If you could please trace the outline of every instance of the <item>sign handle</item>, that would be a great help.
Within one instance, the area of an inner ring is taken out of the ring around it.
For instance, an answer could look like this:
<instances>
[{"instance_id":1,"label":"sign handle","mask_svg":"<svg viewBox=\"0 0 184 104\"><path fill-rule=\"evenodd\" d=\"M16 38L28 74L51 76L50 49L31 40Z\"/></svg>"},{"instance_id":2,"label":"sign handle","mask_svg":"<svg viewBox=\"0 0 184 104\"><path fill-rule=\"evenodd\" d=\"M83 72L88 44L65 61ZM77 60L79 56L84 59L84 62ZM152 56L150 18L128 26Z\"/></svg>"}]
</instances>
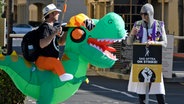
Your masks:
<instances>
[{"instance_id":1,"label":"sign handle","mask_svg":"<svg viewBox=\"0 0 184 104\"><path fill-rule=\"evenodd\" d=\"M149 104L149 94L150 86L150 82L146 82L146 104Z\"/></svg>"},{"instance_id":2,"label":"sign handle","mask_svg":"<svg viewBox=\"0 0 184 104\"><path fill-rule=\"evenodd\" d=\"M64 3L62 11L61 24L63 23L64 17L67 7L67 0L64 0Z\"/></svg>"}]
</instances>

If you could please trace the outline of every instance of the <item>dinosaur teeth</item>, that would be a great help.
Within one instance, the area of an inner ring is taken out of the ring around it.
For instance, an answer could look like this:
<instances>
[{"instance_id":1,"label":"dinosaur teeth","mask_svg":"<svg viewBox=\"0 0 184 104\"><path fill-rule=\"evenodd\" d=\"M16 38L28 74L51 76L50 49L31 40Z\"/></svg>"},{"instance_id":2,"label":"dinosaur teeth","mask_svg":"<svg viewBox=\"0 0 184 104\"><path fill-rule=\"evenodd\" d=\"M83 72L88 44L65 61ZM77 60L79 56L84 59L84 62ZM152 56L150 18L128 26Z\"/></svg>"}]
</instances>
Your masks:
<instances>
[{"instance_id":1,"label":"dinosaur teeth","mask_svg":"<svg viewBox=\"0 0 184 104\"><path fill-rule=\"evenodd\" d=\"M121 42L123 38L121 39L97 39L98 42L111 42L109 43Z\"/></svg>"},{"instance_id":2,"label":"dinosaur teeth","mask_svg":"<svg viewBox=\"0 0 184 104\"><path fill-rule=\"evenodd\" d=\"M116 55L114 55L110 52L116 52L116 49L110 46L111 44L116 42L120 42L123 40L121 39L101 39L89 38L87 42L88 42L88 44L104 54L106 56L111 59L117 61L115 60L119 60L116 58Z\"/></svg>"},{"instance_id":3,"label":"dinosaur teeth","mask_svg":"<svg viewBox=\"0 0 184 104\"><path fill-rule=\"evenodd\" d=\"M118 41L116 40L113 41L114 43Z\"/></svg>"},{"instance_id":4,"label":"dinosaur teeth","mask_svg":"<svg viewBox=\"0 0 184 104\"><path fill-rule=\"evenodd\" d=\"M118 59L117 60L116 55L114 55L108 51L107 52L106 50L102 53L111 59L117 61Z\"/></svg>"},{"instance_id":5,"label":"dinosaur teeth","mask_svg":"<svg viewBox=\"0 0 184 104\"><path fill-rule=\"evenodd\" d=\"M104 52L103 49L98 46L94 44L91 44L89 45L95 48L101 52L106 56L113 60L117 61L118 59L117 60L116 55L114 55L108 51L105 50Z\"/></svg>"},{"instance_id":6,"label":"dinosaur teeth","mask_svg":"<svg viewBox=\"0 0 184 104\"><path fill-rule=\"evenodd\" d=\"M102 52L103 52L102 48L101 48L98 46L94 44L92 44L90 43L91 46L97 49Z\"/></svg>"},{"instance_id":7,"label":"dinosaur teeth","mask_svg":"<svg viewBox=\"0 0 184 104\"><path fill-rule=\"evenodd\" d=\"M95 45L95 46L99 51L103 52L101 48L100 47Z\"/></svg>"},{"instance_id":8,"label":"dinosaur teeth","mask_svg":"<svg viewBox=\"0 0 184 104\"><path fill-rule=\"evenodd\" d=\"M119 39L118 42L121 42L122 40L123 39Z\"/></svg>"}]
</instances>

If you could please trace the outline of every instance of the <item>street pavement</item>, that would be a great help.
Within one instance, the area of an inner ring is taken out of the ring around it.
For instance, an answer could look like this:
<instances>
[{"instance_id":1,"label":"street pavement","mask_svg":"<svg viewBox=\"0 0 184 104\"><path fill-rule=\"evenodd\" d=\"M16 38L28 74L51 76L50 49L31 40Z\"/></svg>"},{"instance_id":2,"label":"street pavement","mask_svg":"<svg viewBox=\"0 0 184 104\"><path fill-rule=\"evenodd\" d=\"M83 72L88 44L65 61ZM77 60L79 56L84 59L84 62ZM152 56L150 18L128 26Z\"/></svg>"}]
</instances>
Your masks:
<instances>
[{"instance_id":1,"label":"street pavement","mask_svg":"<svg viewBox=\"0 0 184 104\"><path fill-rule=\"evenodd\" d=\"M89 84L83 83L78 91L70 98L66 101L61 103L62 104L138 104L138 96L134 93L129 92L127 91L128 81L126 80L119 79L115 79L99 76L88 76L88 78L90 82ZM184 86L181 84L177 82L165 82L166 96L165 95L166 103L167 104L175 104L177 101L177 104L183 104L184 92ZM158 104L154 95L150 95L149 104ZM33 104L37 103L33 100L29 98L30 99L26 99L25 104Z\"/></svg>"}]
</instances>

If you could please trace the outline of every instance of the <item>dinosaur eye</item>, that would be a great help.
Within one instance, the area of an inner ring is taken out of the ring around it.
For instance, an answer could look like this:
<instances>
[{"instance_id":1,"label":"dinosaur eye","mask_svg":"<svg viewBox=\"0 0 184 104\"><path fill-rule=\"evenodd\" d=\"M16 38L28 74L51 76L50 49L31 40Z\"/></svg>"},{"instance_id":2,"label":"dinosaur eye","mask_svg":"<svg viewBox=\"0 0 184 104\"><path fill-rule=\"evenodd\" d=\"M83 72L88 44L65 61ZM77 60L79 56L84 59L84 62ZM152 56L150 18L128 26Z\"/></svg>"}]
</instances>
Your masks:
<instances>
[{"instance_id":1,"label":"dinosaur eye","mask_svg":"<svg viewBox=\"0 0 184 104\"><path fill-rule=\"evenodd\" d=\"M83 29L79 28L75 28L71 33L70 38L71 36L71 40L77 43L81 42L85 39L86 35L85 31Z\"/></svg>"},{"instance_id":2,"label":"dinosaur eye","mask_svg":"<svg viewBox=\"0 0 184 104\"><path fill-rule=\"evenodd\" d=\"M93 29L95 26L94 22L90 19L86 19L84 22L85 26L89 31Z\"/></svg>"},{"instance_id":3,"label":"dinosaur eye","mask_svg":"<svg viewBox=\"0 0 184 104\"><path fill-rule=\"evenodd\" d=\"M111 20L108 20L108 23L111 24L113 23L113 20L109 19Z\"/></svg>"}]
</instances>

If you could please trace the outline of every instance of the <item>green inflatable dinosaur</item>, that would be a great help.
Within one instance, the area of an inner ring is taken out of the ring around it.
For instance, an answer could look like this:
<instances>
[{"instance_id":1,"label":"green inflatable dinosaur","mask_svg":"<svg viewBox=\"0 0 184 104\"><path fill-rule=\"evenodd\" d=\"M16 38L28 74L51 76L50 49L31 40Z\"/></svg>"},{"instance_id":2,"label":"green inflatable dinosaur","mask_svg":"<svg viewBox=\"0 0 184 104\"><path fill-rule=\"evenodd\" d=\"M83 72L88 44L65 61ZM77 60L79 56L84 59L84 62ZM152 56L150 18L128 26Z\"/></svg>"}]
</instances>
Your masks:
<instances>
[{"instance_id":1,"label":"green inflatable dinosaur","mask_svg":"<svg viewBox=\"0 0 184 104\"><path fill-rule=\"evenodd\" d=\"M67 38L63 57L62 62L67 73L70 73L74 75L74 79L70 81L66 82L61 82L56 74L49 71L44 71L37 68L34 64L27 61L24 58L13 53L9 56L0 55L0 69L4 70L11 78L15 84L18 89L24 94L33 98L36 99L38 104L57 104L66 100L70 97L77 92L82 82L86 79L86 75L87 69L89 63L100 68L110 68L114 64L116 60L116 56L111 53L115 51L115 49L109 46L107 46L123 39L125 39L126 35L125 24L123 20L118 14L112 12L107 14L99 20L95 19L91 20L96 24L90 29L83 25L84 21L88 18L84 14L80 14L71 18L70 22L68 24L69 28L67 34Z\"/></svg>"}]
</instances>

